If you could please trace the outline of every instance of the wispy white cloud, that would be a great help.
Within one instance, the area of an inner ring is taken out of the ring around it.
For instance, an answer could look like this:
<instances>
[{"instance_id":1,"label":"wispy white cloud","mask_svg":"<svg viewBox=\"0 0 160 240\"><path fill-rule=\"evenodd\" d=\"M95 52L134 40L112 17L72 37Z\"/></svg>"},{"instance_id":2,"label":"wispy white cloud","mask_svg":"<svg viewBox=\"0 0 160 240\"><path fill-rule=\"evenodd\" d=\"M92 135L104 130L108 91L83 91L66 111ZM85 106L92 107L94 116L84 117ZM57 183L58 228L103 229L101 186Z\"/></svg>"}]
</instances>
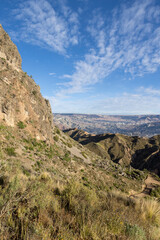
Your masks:
<instances>
[{"instance_id":1,"label":"wispy white cloud","mask_svg":"<svg viewBox=\"0 0 160 240\"><path fill-rule=\"evenodd\" d=\"M152 87L144 88L146 87L141 87L137 90L140 92L148 95L155 96L160 96L160 89L155 89Z\"/></svg>"},{"instance_id":2,"label":"wispy white cloud","mask_svg":"<svg viewBox=\"0 0 160 240\"><path fill-rule=\"evenodd\" d=\"M60 15L60 11L56 11L54 7L46 0L28 0L20 5L19 9L13 10L17 20L20 20L20 27L18 33L18 37L23 40L27 42L41 46L58 52L64 54L69 46L78 44L78 28L79 22L77 13L74 12L61 1L61 7L63 10Z\"/></svg>"},{"instance_id":3,"label":"wispy white cloud","mask_svg":"<svg viewBox=\"0 0 160 240\"><path fill-rule=\"evenodd\" d=\"M48 74L51 76L53 76L57 74L53 72L52 72Z\"/></svg>"},{"instance_id":4,"label":"wispy white cloud","mask_svg":"<svg viewBox=\"0 0 160 240\"><path fill-rule=\"evenodd\" d=\"M91 86L108 77L113 72L118 69L124 70L124 73L129 73L133 78L136 76L142 76L147 73L152 73L156 71L160 65L160 29L159 25L160 21L160 7L155 5L155 0L144 0L140 1L136 0L136 1L128 3L128 6L124 5L119 9L114 9L111 19L106 19L98 12L89 23L87 30L95 41L96 46L91 48L89 52L85 55L83 60L77 61L75 64L75 71L70 77L71 79L68 83L68 90L62 90L63 94L68 94L85 91Z\"/></svg>"},{"instance_id":5,"label":"wispy white cloud","mask_svg":"<svg viewBox=\"0 0 160 240\"><path fill-rule=\"evenodd\" d=\"M61 78L66 78L71 79L73 77L71 75L65 74L60 77Z\"/></svg>"},{"instance_id":6,"label":"wispy white cloud","mask_svg":"<svg viewBox=\"0 0 160 240\"><path fill-rule=\"evenodd\" d=\"M142 93L139 93L135 92L134 94L126 93L124 93L120 96L113 97L101 96L97 96L80 99L76 99L64 97L64 98L61 96L57 98L58 97L47 97L50 101L53 111L53 112L74 113L79 113L112 114L147 114L159 114L160 104L159 98L158 96L150 95L146 95Z\"/></svg>"},{"instance_id":7,"label":"wispy white cloud","mask_svg":"<svg viewBox=\"0 0 160 240\"><path fill-rule=\"evenodd\" d=\"M98 49L99 47L99 52L100 54L104 54L105 53L106 39L105 24L104 19L101 14L100 11L93 11L93 15L94 17L90 20L89 21L87 28L87 30L96 41L97 45Z\"/></svg>"}]
</instances>

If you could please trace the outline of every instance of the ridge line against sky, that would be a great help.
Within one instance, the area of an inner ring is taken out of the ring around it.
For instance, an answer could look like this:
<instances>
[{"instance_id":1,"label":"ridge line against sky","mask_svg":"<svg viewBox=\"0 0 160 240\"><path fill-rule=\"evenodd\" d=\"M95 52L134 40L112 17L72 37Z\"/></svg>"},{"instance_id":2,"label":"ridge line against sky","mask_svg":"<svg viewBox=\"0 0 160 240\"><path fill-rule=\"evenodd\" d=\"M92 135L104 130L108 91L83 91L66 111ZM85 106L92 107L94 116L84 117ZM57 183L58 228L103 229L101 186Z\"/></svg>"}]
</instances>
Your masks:
<instances>
[{"instance_id":1,"label":"ridge line against sky","mask_svg":"<svg viewBox=\"0 0 160 240\"><path fill-rule=\"evenodd\" d=\"M156 0L122 0L120 3L115 0L111 1L81 0L72 1L59 0L55 1L47 0L28 0L24 1L6 0L6 3L1 3L0 18L1 23L9 33L14 41L22 51L22 59L28 63L22 65L31 72L32 66L29 70L29 59L37 68L33 69L33 77L38 79L43 93L50 101L54 112L104 113L115 114L158 114L160 109L160 6L160 2ZM32 61L27 51L34 52ZM40 64L48 64L48 68L41 68ZM7 14L11 16L8 19ZM40 67L38 70L38 63Z\"/></svg>"}]
</instances>

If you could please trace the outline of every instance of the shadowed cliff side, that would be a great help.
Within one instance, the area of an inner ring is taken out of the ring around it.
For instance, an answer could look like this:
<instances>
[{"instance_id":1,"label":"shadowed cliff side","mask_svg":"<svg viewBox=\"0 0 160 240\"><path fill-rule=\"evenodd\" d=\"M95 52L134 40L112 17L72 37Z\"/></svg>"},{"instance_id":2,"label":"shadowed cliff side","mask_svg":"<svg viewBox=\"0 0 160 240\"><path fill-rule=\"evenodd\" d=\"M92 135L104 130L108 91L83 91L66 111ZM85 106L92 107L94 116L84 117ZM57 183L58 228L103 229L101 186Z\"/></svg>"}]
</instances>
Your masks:
<instances>
[{"instance_id":1,"label":"shadowed cliff side","mask_svg":"<svg viewBox=\"0 0 160 240\"><path fill-rule=\"evenodd\" d=\"M92 135L81 130L75 129L69 129L64 131L66 133L75 140L84 145L90 150L100 156L104 158L109 159L113 161L122 165L130 165L135 168L142 170L147 169L154 172L160 176L160 136L158 135L151 138L142 138L137 136L131 137L125 135L119 134L109 134L111 133L96 135Z\"/></svg>"}]
</instances>

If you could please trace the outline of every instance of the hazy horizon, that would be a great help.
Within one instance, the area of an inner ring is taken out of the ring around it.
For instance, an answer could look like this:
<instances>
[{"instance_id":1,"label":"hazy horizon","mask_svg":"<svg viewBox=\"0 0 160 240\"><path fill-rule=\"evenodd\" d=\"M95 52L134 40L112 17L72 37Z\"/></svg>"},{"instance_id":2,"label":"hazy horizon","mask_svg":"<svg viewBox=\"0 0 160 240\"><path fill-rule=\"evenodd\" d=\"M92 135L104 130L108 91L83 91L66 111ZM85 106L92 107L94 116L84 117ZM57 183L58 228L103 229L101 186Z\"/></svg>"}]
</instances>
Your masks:
<instances>
[{"instance_id":1,"label":"hazy horizon","mask_svg":"<svg viewBox=\"0 0 160 240\"><path fill-rule=\"evenodd\" d=\"M160 114L137 114L139 115L135 114L127 114L129 115L123 114L114 114L106 113L108 114L94 113L72 113L58 112L53 112L53 114L61 114L68 115L72 114L81 115L99 115L114 116L160 116Z\"/></svg>"}]
</instances>

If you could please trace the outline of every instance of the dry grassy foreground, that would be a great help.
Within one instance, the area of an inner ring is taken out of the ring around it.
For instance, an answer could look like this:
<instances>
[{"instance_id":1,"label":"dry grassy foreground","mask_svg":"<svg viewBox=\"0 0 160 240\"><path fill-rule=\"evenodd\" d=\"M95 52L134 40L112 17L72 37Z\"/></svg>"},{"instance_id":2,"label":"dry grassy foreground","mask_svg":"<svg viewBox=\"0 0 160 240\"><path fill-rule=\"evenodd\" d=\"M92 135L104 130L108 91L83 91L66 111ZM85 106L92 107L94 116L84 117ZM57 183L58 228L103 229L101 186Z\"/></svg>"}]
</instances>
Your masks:
<instances>
[{"instance_id":1,"label":"dry grassy foreground","mask_svg":"<svg viewBox=\"0 0 160 240\"><path fill-rule=\"evenodd\" d=\"M44 142L33 139L21 128L16 129L6 127L1 125L0 130L1 137L0 162L0 239L5 240L13 239L36 240L42 239L47 240L96 240L119 239L156 240L160 239L160 203L158 202L159 192L158 188L153 190L151 196L147 198L132 198L128 196L131 189L138 192L141 188L146 178L145 175L139 173L134 170L123 169L123 173L127 177L121 176L121 169L117 169L116 165L111 162L107 162L108 169L100 167L100 158L98 164L90 152L82 147L55 128L55 145L48 145ZM83 154L81 159L71 154L72 148L77 151L81 150ZM90 161L82 159L89 159L90 156Z\"/></svg>"}]
</instances>

